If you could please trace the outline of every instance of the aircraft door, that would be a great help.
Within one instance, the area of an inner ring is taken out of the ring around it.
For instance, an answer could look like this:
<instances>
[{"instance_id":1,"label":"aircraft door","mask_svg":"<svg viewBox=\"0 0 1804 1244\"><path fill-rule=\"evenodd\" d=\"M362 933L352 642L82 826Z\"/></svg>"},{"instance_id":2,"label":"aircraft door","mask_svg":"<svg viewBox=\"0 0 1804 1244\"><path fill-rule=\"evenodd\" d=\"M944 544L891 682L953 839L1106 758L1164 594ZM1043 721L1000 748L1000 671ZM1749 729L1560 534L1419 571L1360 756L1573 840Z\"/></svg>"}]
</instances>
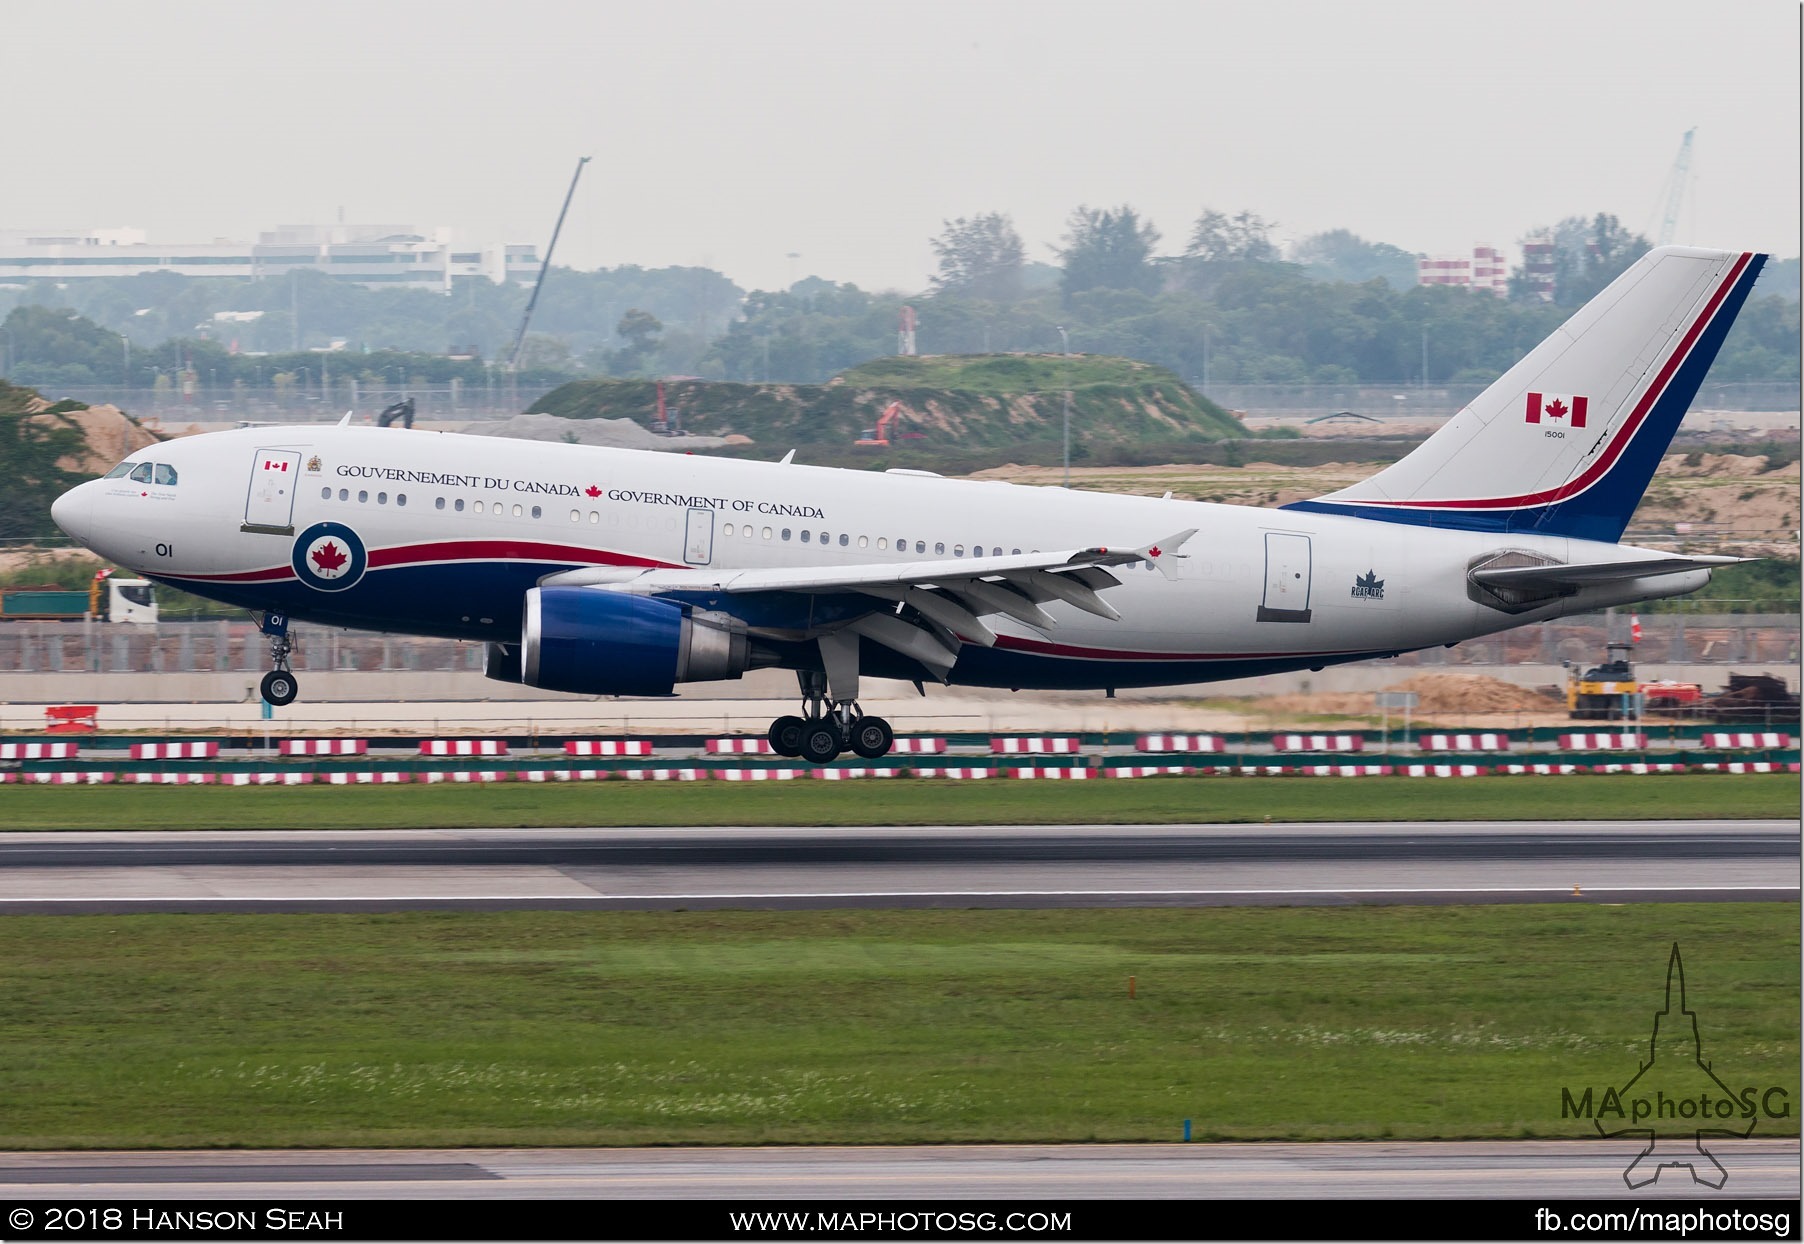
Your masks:
<instances>
[{"instance_id":1,"label":"aircraft door","mask_svg":"<svg viewBox=\"0 0 1804 1244\"><path fill-rule=\"evenodd\" d=\"M685 561L691 565L706 565L711 562L714 527L714 510L705 508L692 508L687 511L687 519L685 543Z\"/></svg>"},{"instance_id":2,"label":"aircraft door","mask_svg":"<svg viewBox=\"0 0 1804 1244\"><path fill-rule=\"evenodd\" d=\"M268 534L293 535L292 512L300 471L301 453L292 451L259 450L252 465L244 520L242 531Z\"/></svg>"},{"instance_id":3,"label":"aircraft door","mask_svg":"<svg viewBox=\"0 0 1804 1244\"><path fill-rule=\"evenodd\" d=\"M1266 567L1264 593L1256 620L1274 622L1309 622L1311 617L1309 601L1311 585L1311 543L1308 535L1273 532L1266 532L1265 537Z\"/></svg>"}]
</instances>

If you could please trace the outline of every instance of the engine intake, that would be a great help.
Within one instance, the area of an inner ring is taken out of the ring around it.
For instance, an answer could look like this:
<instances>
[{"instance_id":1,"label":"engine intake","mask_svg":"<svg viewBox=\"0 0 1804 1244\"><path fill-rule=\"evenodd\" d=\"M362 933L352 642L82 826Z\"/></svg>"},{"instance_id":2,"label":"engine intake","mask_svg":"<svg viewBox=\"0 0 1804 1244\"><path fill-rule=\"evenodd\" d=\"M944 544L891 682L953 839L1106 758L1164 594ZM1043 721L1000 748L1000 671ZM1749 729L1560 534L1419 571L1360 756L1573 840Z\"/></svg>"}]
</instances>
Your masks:
<instances>
[{"instance_id":1,"label":"engine intake","mask_svg":"<svg viewBox=\"0 0 1804 1244\"><path fill-rule=\"evenodd\" d=\"M744 623L727 615L693 610L665 600L588 587L537 587L526 592L519 680L528 685L565 692L606 695L670 695L676 683L737 678L750 667L751 647Z\"/></svg>"}]
</instances>

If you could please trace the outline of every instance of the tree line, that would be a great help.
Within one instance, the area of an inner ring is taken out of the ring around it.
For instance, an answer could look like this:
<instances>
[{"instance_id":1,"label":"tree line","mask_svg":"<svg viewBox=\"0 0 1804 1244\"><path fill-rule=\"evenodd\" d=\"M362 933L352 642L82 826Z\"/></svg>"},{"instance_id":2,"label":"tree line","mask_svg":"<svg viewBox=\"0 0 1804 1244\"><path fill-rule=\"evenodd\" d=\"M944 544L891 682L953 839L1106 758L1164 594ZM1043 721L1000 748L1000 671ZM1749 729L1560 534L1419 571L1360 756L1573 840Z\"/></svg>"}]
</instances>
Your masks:
<instances>
[{"instance_id":1,"label":"tree line","mask_svg":"<svg viewBox=\"0 0 1804 1244\"><path fill-rule=\"evenodd\" d=\"M904 306L912 308L921 353L1075 352L1120 355L1168 366L1195 386L1258 383L1482 383L1495 377L1649 248L1612 216L1569 217L1536 233L1552 242L1550 286L1516 270L1506 297L1463 287L1415 285L1415 255L1338 229L1308 237L1281 253L1271 223L1251 212L1201 211L1175 253L1161 252L1161 232L1131 206L1073 210L1051 264L1035 261L1006 212L947 219L932 244L938 267L927 288L911 295L808 277L783 290L745 291L720 273L701 268L552 270L522 360L535 383L585 376L681 375L723 380L817 383L868 359L896 353ZM199 280L163 273L58 286L43 282L0 291L0 361L12 379L41 387L169 383L185 371L243 385L317 384L321 369L389 385L492 382L493 365L507 356L528 289L460 279L451 291L368 289L314 272L256 281ZM1711 375L1717 380L1792 381L1799 379L1797 259L1778 263L1743 310Z\"/></svg>"}]
</instances>

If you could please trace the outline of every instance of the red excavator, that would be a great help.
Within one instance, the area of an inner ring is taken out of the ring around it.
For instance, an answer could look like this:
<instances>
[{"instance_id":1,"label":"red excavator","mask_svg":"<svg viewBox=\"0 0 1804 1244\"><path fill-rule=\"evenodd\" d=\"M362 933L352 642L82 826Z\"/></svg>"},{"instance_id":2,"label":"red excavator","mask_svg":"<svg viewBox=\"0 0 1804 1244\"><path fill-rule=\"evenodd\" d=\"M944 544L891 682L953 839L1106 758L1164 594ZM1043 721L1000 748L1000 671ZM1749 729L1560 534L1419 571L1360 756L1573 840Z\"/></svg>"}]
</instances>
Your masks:
<instances>
[{"instance_id":1,"label":"red excavator","mask_svg":"<svg viewBox=\"0 0 1804 1244\"><path fill-rule=\"evenodd\" d=\"M925 439L920 432L894 432L895 427L907 410L899 400L889 404L877 421L875 428L866 430L855 445L862 447L890 447L892 438L914 440Z\"/></svg>"}]
</instances>

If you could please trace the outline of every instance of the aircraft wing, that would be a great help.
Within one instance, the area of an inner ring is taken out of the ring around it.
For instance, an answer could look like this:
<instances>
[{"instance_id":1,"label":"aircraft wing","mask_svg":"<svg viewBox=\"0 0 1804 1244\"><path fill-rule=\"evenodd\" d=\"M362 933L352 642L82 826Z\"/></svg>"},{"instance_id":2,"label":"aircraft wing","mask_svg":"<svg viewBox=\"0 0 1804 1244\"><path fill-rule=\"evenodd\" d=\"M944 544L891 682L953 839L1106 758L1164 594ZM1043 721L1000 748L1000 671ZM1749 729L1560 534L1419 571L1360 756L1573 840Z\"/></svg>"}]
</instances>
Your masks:
<instances>
[{"instance_id":1,"label":"aircraft wing","mask_svg":"<svg viewBox=\"0 0 1804 1244\"><path fill-rule=\"evenodd\" d=\"M1113 621L1121 615L1096 593L1121 582L1107 568L1145 563L1171 575L1168 561L1196 531L1190 529L1137 548L1102 546L999 556L827 566L759 568L681 568L638 570L602 567L566 571L541 580L541 586L588 586L637 594L797 592L811 594L857 593L873 598L873 613L851 623L848 628L941 670L950 669L960 639L991 647L997 636L981 619L998 613L1046 630L1057 624L1042 606L1057 600ZM904 606L914 612L904 619Z\"/></svg>"},{"instance_id":2,"label":"aircraft wing","mask_svg":"<svg viewBox=\"0 0 1804 1244\"><path fill-rule=\"evenodd\" d=\"M1714 568L1749 560L1731 556L1696 556L1692 557L1663 557L1628 561L1474 569L1469 576L1476 582L1496 587L1524 588L1577 586Z\"/></svg>"}]
</instances>

